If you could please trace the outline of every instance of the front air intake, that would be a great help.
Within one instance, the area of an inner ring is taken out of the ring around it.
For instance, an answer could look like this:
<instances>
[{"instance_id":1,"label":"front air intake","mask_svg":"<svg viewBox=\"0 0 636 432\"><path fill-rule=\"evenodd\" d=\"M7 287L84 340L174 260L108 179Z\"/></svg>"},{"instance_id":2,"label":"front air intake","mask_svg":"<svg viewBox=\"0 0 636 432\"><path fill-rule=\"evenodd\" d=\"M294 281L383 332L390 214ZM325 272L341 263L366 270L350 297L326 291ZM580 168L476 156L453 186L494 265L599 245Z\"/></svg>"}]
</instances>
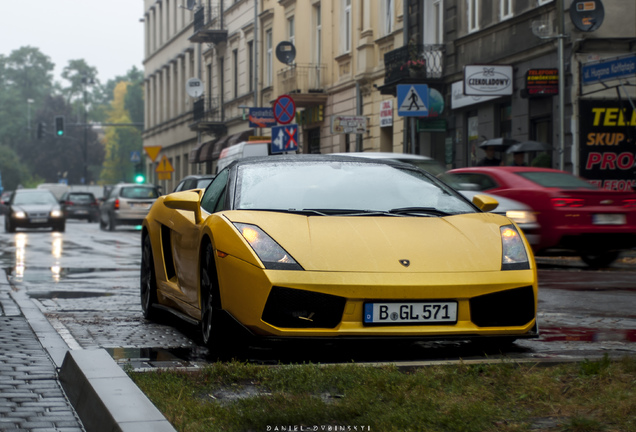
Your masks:
<instances>
[{"instance_id":1,"label":"front air intake","mask_svg":"<svg viewBox=\"0 0 636 432\"><path fill-rule=\"evenodd\" d=\"M535 303L534 294L532 286L520 288L478 296L470 299L470 305L471 321L476 325L480 327L502 327L521 326L530 322L535 316Z\"/></svg>"},{"instance_id":2,"label":"front air intake","mask_svg":"<svg viewBox=\"0 0 636 432\"><path fill-rule=\"evenodd\" d=\"M277 327L294 328L334 328L340 323L344 310L346 299L341 297L308 291L279 287L273 287L266 303L262 317L263 321Z\"/></svg>"}]
</instances>

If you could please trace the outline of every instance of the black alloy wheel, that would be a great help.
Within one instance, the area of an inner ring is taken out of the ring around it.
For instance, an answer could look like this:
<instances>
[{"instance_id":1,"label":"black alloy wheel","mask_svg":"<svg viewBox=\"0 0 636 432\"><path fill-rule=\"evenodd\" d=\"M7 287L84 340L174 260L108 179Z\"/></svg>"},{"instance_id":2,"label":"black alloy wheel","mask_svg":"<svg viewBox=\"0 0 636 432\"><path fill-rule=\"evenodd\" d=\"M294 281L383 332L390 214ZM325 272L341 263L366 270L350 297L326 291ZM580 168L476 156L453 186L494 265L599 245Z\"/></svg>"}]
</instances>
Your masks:
<instances>
[{"instance_id":1,"label":"black alloy wheel","mask_svg":"<svg viewBox=\"0 0 636 432\"><path fill-rule=\"evenodd\" d=\"M223 359L228 359L238 352L238 349L243 341L243 338L235 331L228 318L222 309L219 294L218 280L214 256L215 252L213 246L208 242L201 256L200 272L201 306L201 332L203 341L213 355Z\"/></svg>"},{"instance_id":2,"label":"black alloy wheel","mask_svg":"<svg viewBox=\"0 0 636 432\"><path fill-rule=\"evenodd\" d=\"M144 318L151 320L155 320L157 317L157 310L152 306L158 302L157 297L157 288L153 256L150 238L150 236L146 235L143 240L141 261L140 280L140 296L142 311Z\"/></svg>"},{"instance_id":3,"label":"black alloy wheel","mask_svg":"<svg viewBox=\"0 0 636 432\"><path fill-rule=\"evenodd\" d=\"M582 261L592 268L598 268L607 267L618 258L620 253L617 251L600 251L598 252L580 253L580 257Z\"/></svg>"}]
</instances>

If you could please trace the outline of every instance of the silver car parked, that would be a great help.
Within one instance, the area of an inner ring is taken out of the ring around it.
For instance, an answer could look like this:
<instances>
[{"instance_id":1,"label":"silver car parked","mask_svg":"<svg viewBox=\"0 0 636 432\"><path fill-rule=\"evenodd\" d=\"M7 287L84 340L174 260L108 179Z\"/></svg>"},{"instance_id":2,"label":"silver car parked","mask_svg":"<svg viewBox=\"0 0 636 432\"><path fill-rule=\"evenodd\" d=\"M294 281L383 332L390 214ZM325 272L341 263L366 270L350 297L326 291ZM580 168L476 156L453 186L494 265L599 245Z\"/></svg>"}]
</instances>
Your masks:
<instances>
[{"instance_id":1,"label":"silver car parked","mask_svg":"<svg viewBox=\"0 0 636 432\"><path fill-rule=\"evenodd\" d=\"M154 185L144 184L122 183L114 186L108 195L100 206L100 229L107 230L113 231L118 225L140 225L153 204L160 195L158 188Z\"/></svg>"}]
</instances>

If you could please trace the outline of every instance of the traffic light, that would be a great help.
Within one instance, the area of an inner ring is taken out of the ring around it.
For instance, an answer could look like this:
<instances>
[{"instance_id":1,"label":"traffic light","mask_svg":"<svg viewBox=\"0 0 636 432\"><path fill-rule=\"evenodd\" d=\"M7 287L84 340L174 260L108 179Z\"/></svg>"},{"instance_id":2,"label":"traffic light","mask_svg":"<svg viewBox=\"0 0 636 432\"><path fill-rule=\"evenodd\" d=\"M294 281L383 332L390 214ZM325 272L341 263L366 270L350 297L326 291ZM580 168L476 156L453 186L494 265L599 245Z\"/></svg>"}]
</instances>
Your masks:
<instances>
[{"instance_id":1,"label":"traffic light","mask_svg":"<svg viewBox=\"0 0 636 432\"><path fill-rule=\"evenodd\" d=\"M64 136L65 133L64 116L56 116L55 119L55 130L56 136L60 137Z\"/></svg>"},{"instance_id":2,"label":"traffic light","mask_svg":"<svg viewBox=\"0 0 636 432\"><path fill-rule=\"evenodd\" d=\"M142 184L145 183L145 176L142 163L137 163L136 165L135 163L134 178L134 182L138 184Z\"/></svg>"},{"instance_id":3,"label":"traffic light","mask_svg":"<svg viewBox=\"0 0 636 432\"><path fill-rule=\"evenodd\" d=\"M45 123L39 122L37 126L37 139L42 139L44 134L44 124Z\"/></svg>"}]
</instances>

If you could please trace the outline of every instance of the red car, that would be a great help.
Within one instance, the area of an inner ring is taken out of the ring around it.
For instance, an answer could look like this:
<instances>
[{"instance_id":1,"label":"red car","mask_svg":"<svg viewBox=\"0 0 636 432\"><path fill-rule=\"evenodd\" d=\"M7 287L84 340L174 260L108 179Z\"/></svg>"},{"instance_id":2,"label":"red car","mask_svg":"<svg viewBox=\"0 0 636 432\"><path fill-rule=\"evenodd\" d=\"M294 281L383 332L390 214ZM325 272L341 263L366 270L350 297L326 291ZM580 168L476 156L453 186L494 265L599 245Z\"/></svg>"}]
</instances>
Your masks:
<instances>
[{"instance_id":1,"label":"red car","mask_svg":"<svg viewBox=\"0 0 636 432\"><path fill-rule=\"evenodd\" d=\"M620 251L636 247L636 193L602 190L583 179L563 171L544 168L504 166L500 167L475 167L454 169L447 172L458 176L460 182L476 185L479 190L490 192L528 204L535 211L540 227L539 240L533 244L534 251L537 255L568 252L579 255L585 263L593 267L607 266L618 258Z\"/></svg>"}]
</instances>

